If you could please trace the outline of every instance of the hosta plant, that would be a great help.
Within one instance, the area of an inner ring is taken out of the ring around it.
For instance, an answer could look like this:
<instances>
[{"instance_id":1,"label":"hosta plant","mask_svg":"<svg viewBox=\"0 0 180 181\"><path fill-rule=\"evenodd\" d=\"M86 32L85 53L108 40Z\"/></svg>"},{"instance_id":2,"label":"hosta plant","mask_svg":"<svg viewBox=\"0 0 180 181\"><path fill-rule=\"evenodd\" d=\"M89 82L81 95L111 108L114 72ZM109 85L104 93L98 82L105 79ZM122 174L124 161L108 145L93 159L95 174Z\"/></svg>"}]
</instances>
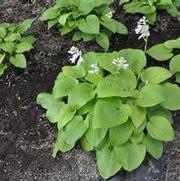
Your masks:
<instances>
[{"instance_id":1,"label":"hosta plant","mask_svg":"<svg viewBox=\"0 0 180 181\"><path fill-rule=\"evenodd\" d=\"M125 12L134 14L135 13L140 13L145 15L150 22L151 23L153 24L155 22L157 13L157 10L162 9L162 10L166 10L171 16L176 17L180 17L180 9L179 11L180 5L180 1L178 0L120 0L120 4L124 4L123 7L125 11Z\"/></svg>"},{"instance_id":2,"label":"hosta plant","mask_svg":"<svg viewBox=\"0 0 180 181\"><path fill-rule=\"evenodd\" d=\"M109 46L109 38L112 33L127 34L127 28L121 23L116 20L112 18L114 12L109 6L110 3L112 3L112 0L59 0L54 6L48 9L44 12L42 16L42 20L48 21L48 26L49 28L57 24L61 33L61 35L65 35L71 32L73 33L73 40L76 41L83 39L83 41L89 41L94 40L102 47L107 50Z\"/></svg>"},{"instance_id":3,"label":"hosta plant","mask_svg":"<svg viewBox=\"0 0 180 181\"><path fill-rule=\"evenodd\" d=\"M169 66L170 72L173 74L175 74L177 84L178 83L180 83L180 54L175 54L173 50L180 50L180 37L178 38L173 40L169 40L163 43L155 45L148 50L147 53L153 58L158 61L170 61Z\"/></svg>"},{"instance_id":4,"label":"hosta plant","mask_svg":"<svg viewBox=\"0 0 180 181\"><path fill-rule=\"evenodd\" d=\"M32 46L35 41L35 38L32 36L27 36L23 35L31 26L33 19L28 19L18 24L12 24L6 23L0 24L0 76L3 74L6 69L9 62L15 66L15 67L22 68L26 68L26 58L24 54L26 52L32 49L34 47Z\"/></svg>"},{"instance_id":5,"label":"hosta plant","mask_svg":"<svg viewBox=\"0 0 180 181\"><path fill-rule=\"evenodd\" d=\"M54 146L53 152L53 156L56 157L58 151L66 152L72 149L79 139L83 151L95 151L97 160L98 169L102 177L106 179L112 176L122 169L129 171L136 169L144 160L146 153L148 153L156 159L161 157L163 150L163 141L172 141L174 138L173 124L171 112L180 109L180 88L175 84L167 82L173 74L165 68L154 66L150 67L146 67L146 55L142 50L136 49L124 49L118 52L108 53L97 53L91 52L84 55L81 64L73 66L67 66L63 67L62 72L58 75L53 88L52 93L40 93L37 98L37 103L47 110L46 116L50 122L57 125L58 131L57 139Z\"/></svg>"}]
</instances>

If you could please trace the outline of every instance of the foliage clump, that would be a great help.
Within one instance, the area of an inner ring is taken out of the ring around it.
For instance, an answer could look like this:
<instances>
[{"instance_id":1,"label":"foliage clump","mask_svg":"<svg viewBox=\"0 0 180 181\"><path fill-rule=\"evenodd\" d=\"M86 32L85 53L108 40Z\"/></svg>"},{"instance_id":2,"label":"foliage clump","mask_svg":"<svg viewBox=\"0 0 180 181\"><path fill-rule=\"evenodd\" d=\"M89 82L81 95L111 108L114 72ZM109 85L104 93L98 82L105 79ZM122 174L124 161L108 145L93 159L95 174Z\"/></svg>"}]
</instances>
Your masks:
<instances>
[{"instance_id":1,"label":"foliage clump","mask_svg":"<svg viewBox=\"0 0 180 181\"><path fill-rule=\"evenodd\" d=\"M84 61L81 64L73 66L65 66L62 71L58 76L55 82L52 93L40 93L37 98L37 103L47 110L46 115L49 121L57 125L58 129L58 134L53 151L54 158L58 151L66 152L72 149L79 139L83 150L88 151L96 151L97 164L100 173L103 178L108 178L112 176L122 169L129 171L136 169L143 161L147 152L156 159L161 157L163 150L163 141L170 141L174 139L174 133L172 125L173 122L171 112L180 109L180 89L178 85L167 82L174 75L167 69L157 66L147 67L147 62L145 53L141 50L137 49L123 49L118 52L108 53L97 53L91 52L86 54L82 57Z\"/></svg>"},{"instance_id":2,"label":"foliage clump","mask_svg":"<svg viewBox=\"0 0 180 181\"><path fill-rule=\"evenodd\" d=\"M78 41L82 39L86 41L96 40L97 43L106 50L109 48L109 38L112 33L128 34L127 28L123 24L112 18L114 12L109 6L110 3L112 3L112 0L74 0L60 0L52 7L48 9L44 12L42 16L42 20L48 21L48 26L49 28L57 24L58 24L61 34L61 35L65 35L73 31L73 41Z\"/></svg>"},{"instance_id":3,"label":"foliage clump","mask_svg":"<svg viewBox=\"0 0 180 181\"><path fill-rule=\"evenodd\" d=\"M32 19L28 19L18 24L12 24L6 23L0 24L0 76L3 74L7 67L8 61L16 67L21 68L26 68L26 58L24 54L24 52L26 52L32 49L33 47L33 43L34 43L36 39L32 36L27 36L23 35L31 26L34 20Z\"/></svg>"}]
</instances>

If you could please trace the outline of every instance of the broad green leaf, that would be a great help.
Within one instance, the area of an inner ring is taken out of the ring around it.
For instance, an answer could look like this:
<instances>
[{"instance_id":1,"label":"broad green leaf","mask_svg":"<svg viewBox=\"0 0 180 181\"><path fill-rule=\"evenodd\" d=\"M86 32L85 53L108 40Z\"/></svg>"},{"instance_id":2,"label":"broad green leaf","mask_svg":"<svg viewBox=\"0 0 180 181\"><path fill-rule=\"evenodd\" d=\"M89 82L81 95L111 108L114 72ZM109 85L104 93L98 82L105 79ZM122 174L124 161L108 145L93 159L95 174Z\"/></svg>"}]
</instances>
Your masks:
<instances>
[{"instance_id":1,"label":"broad green leaf","mask_svg":"<svg viewBox=\"0 0 180 181\"><path fill-rule=\"evenodd\" d=\"M61 15L59 19L59 23L63 26L65 25L68 18L71 14L72 13L67 13L62 15Z\"/></svg>"},{"instance_id":2,"label":"broad green leaf","mask_svg":"<svg viewBox=\"0 0 180 181\"><path fill-rule=\"evenodd\" d=\"M78 86L78 82L75 78L67 76L67 77L62 74L61 73L59 77L58 75L58 77L55 81L55 83L53 89L53 93L52 93L55 98L63 97L68 95L71 90L75 87Z\"/></svg>"},{"instance_id":3,"label":"broad green leaf","mask_svg":"<svg viewBox=\"0 0 180 181\"><path fill-rule=\"evenodd\" d=\"M129 138L130 138L132 133L133 127L132 123L129 121L128 121L125 123L120 125L109 129L109 137L111 145L116 146L120 146L127 142Z\"/></svg>"},{"instance_id":4,"label":"broad green leaf","mask_svg":"<svg viewBox=\"0 0 180 181\"><path fill-rule=\"evenodd\" d=\"M137 82L134 74L131 70L127 69L129 70L122 70L118 73L114 75L110 75L106 77L100 82L98 83L97 88L97 93L98 97L111 97L115 96L120 97L127 97L131 96L133 91L136 87Z\"/></svg>"},{"instance_id":5,"label":"broad green leaf","mask_svg":"<svg viewBox=\"0 0 180 181\"><path fill-rule=\"evenodd\" d=\"M73 24L75 25L70 27L68 23L67 23L61 28L60 32L61 30L61 36L65 35L71 32L76 26L76 24Z\"/></svg>"},{"instance_id":6,"label":"broad green leaf","mask_svg":"<svg viewBox=\"0 0 180 181\"><path fill-rule=\"evenodd\" d=\"M88 113L93 111L96 101L95 99L94 99L90 101L78 110L78 114L83 115L87 114Z\"/></svg>"},{"instance_id":7,"label":"broad green leaf","mask_svg":"<svg viewBox=\"0 0 180 181\"><path fill-rule=\"evenodd\" d=\"M91 12L96 5L95 2L95 0L80 0L79 12L80 11L84 14L82 15L86 15Z\"/></svg>"},{"instance_id":8,"label":"broad green leaf","mask_svg":"<svg viewBox=\"0 0 180 181\"><path fill-rule=\"evenodd\" d=\"M74 66L64 66L62 69L64 75L68 77L78 78L82 78L85 77L86 73L86 72L82 66L81 65L78 65Z\"/></svg>"},{"instance_id":9,"label":"broad green leaf","mask_svg":"<svg viewBox=\"0 0 180 181\"><path fill-rule=\"evenodd\" d=\"M59 113L58 130L59 128L59 130L62 129L68 122L72 121L71 120L74 116L76 112L76 110L74 110L68 105L64 105L61 109Z\"/></svg>"},{"instance_id":10,"label":"broad green leaf","mask_svg":"<svg viewBox=\"0 0 180 181\"><path fill-rule=\"evenodd\" d=\"M93 92L93 88L91 84L85 83L80 83L80 84L72 89L69 93L68 100L68 104L78 109L85 105L85 104L91 100L95 97L95 93Z\"/></svg>"},{"instance_id":11,"label":"broad green leaf","mask_svg":"<svg viewBox=\"0 0 180 181\"><path fill-rule=\"evenodd\" d=\"M175 111L180 109L180 89L176 84L166 83L162 85L162 91L163 95L165 98L163 102L161 104L163 107L169 110Z\"/></svg>"},{"instance_id":12,"label":"broad green leaf","mask_svg":"<svg viewBox=\"0 0 180 181\"><path fill-rule=\"evenodd\" d=\"M17 54L13 57L14 56L10 57L10 59L11 65L12 63L15 67L22 68L26 68L27 67L26 58L23 54Z\"/></svg>"},{"instance_id":13,"label":"broad green leaf","mask_svg":"<svg viewBox=\"0 0 180 181\"><path fill-rule=\"evenodd\" d=\"M99 99L96 104L94 109L93 126L95 128L109 128L114 127L121 124L125 123L128 119L131 113L131 108L130 106L126 104L122 104L120 99L116 98L106 98L102 99Z\"/></svg>"},{"instance_id":14,"label":"broad green leaf","mask_svg":"<svg viewBox=\"0 0 180 181\"><path fill-rule=\"evenodd\" d=\"M99 144L104 138L105 137L108 130L107 128L95 128L94 130L93 125L93 116L89 115L88 116L88 117L90 125L86 133L85 134L86 137L92 146L97 147Z\"/></svg>"},{"instance_id":15,"label":"broad green leaf","mask_svg":"<svg viewBox=\"0 0 180 181\"><path fill-rule=\"evenodd\" d=\"M110 177L114 175L121 169L121 165L117 162L116 156L113 148L106 148L108 149L104 149L96 152L97 163L98 169L100 173L100 174L104 179L108 179Z\"/></svg>"},{"instance_id":16,"label":"broad green leaf","mask_svg":"<svg viewBox=\"0 0 180 181\"><path fill-rule=\"evenodd\" d=\"M132 109L132 115L131 113L130 117L132 121L134 126L137 128L143 123L146 117L146 109L137 105L134 105Z\"/></svg>"},{"instance_id":17,"label":"broad green leaf","mask_svg":"<svg viewBox=\"0 0 180 181\"><path fill-rule=\"evenodd\" d=\"M83 33L79 31L75 31L77 32L74 32L72 39L74 41L78 41L82 39L83 37Z\"/></svg>"},{"instance_id":18,"label":"broad green leaf","mask_svg":"<svg viewBox=\"0 0 180 181\"><path fill-rule=\"evenodd\" d=\"M164 45L166 47L169 49L171 49L180 48L179 42L176 40L169 40L165 42Z\"/></svg>"},{"instance_id":19,"label":"broad green leaf","mask_svg":"<svg viewBox=\"0 0 180 181\"><path fill-rule=\"evenodd\" d=\"M13 42L5 42L0 44L0 49L4 50L4 51L9 53L12 54L14 50L14 46L15 46Z\"/></svg>"},{"instance_id":20,"label":"broad green leaf","mask_svg":"<svg viewBox=\"0 0 180 181\"><path fill-rule=\"evenodd\" d=\"M55 99L52 94L44 93L40 93L37 97L37 104L40 104L43 108L47 109L47 111L46 115L49 120L51 123L55 123L61 121L59 118L59 115L60 111L64 106L64 102L60 101L59 99Z\"/></svg>"},{"instance_id":21,"label":"broad green leaf","mask_svg":"<svg viewBox=\"0 0 180 181\"><path fill-rule=\"evenodd\" d=\"M134 134L130 137L130 141L135 144L141 144L144 136L144 132L139 133L141 134Z\"/></svg>"},{"instance_id":22,"label":"broad green leaf","mask_svg":"<svg viewBox=\"0 0 180 181\"><path fill-rule=\"evenodd\" d=\"M95 85L97 85L99 82L103 81L103 77L102 74L98 73L94 74L88 74L85 78L87 81L93 83Z\"/></svg>"},{"instance_id":23,"label":"broad green leaf","mask_svg":"<svg viewBox=\"0 0 180 181\"><path fill-rule=\"evenodd\" d=\"M152 155L155 159L159 159L162 155L163 151L163 146L162 142L154 139L148 135L143 138L143 143L146 147L148 153Z\"/></svg>"},{"instance_id":24,"label":"broad green leaf","mask_svg":"<svg viewBox=\"0 0 180 181\"><path fill-rule=\"evenodd\" d=\"M156 105L159 104L164 101L165 98L164 97L162 91L162 87L159 85L149 83L145 85L141 90L139 94L139 96L136 102L139 106L144 107L151 107Z\"/></svg>"},{"instance_id":25,"label":"broad green leaf","mask_svg":"<svg viewBox=\"0 0 180 181\"><path fill-rule=\"evenodd\" d=\"M180 54L175 56L171 59L170 63L169 67L170 65L170 70L173 74L179 72L180 72Z\"/></svg>"},{"instance_id":26,"label":"broad green leaf","mask_svg":"<svg viewBox=\"0 0 180 181\"><path fill-rule=\"evenodd\" d=\"M100 33L96 38L96 42L103 48L107 51L109 48L109 40L108 36L104 33Z\"/></svg>"},{"instance_id":27,"label":"broad green leaf","mask_svg":"<svg viewBox=\"0 0 180 181\"><path fill-rule=\"evenodd\" d=\"M56 19L48 20L48 30L59 22L59 18L57 17Z\"/></svg>"},{"instance_id":28,"label":"broad green leaf","mask_svg":"<svg viewBox=\"0 0 180 181\"><path fill-rule=\"evenodd\" d=\"M132 171L136 169L136 168L140 166L140 165L143 161L145 157L146 152L146 148L145 146L141 144L139 145L132 143L127 143L119 147L115 147L115 151L117 159L117 161L121 164L124 169L128 171Z\"/></svg>"},{"instance_id":29,"label":"broad green leaf","mask_svg":"<svg viewBox=\"0 0 180 181\"><path fill-rule=\"evenodd\" d=\"M164 61L168 60L173 56L172 49L169 49L164 46L164 44L159 44L157 45L156 45L150 48L147 52L151 57L159 61Z\"/></svg>"},{"instance_id":30,"label":"broad green leaf","mask_svg":"<svg viewBox=\"0 0 180 181\"><path fill-rule=\"evenodd\" d=\"M83 136L87 129L88 129L89 125L89 120L85 120L85 122L81 116L75 116L67 125L65 130L62 133L62 138L64 141L65 142L69 144L73 144L74 143Z\"/></svg>"},{"instance_id":31,"label":"broad green leaf","mask_svg":"<svg viewBox=\"0 0 180 181\"><path fill-rule=\"evenodd\" d=\"M5 57L5 54L0 54L0 65L2 63Z\"/></svg>"},{"instance_id":32,"label":"broad green leaf","mask_svg":"<svg viewBox=\"0 0 180 181\"><path fill-rule=\"evenodd\" d=\"M22 37L20 41L23 42L29 43L32 44L36 41L36 38L33 36L24 36L26 37Z\"/></svg>"},{"instance_id":33,"label":"broad green leaf","mask_svg":"<svg viewBox=\"0 0 180 181\"><path fill-rule=\"evenodd\" d=\"M4 27L0 27L0 38L4 38L6 34L6 29Z\"/></svg>"},{"instance_id":34,"label":"broad green leaf","mask_svg":"<svg viewBox=\"0 0 180 181\"><path fill-rule=\"evenodd\" d=\"M4 71L7 69L7 65L6 65L2 63L0 65L0 76L3 75Z\"/></svg>"},{"instance_id":35,"label":"broad green leaf","mask_svg":"<svg viewBox=\"0 0 180 181\"><path fill-rule=\"evenodd\" d=\"M96 151L100 151L104 149L106 149L110 147L111 147L108 134L106 134L105 138L102 140L100 144L96 147L95 148Z\"/></svg>"},{"instance_id":36,"label":"broad green leaf","mask_svg":"<svg viewBox=\"0 0 180 181\"><path fill-rule=\"evenodd\" d=\"M146 126L147 120L146 118L143 123L137 128L134 128L133 133L133 135L137 135L141 134L144 130Z\"/></svg>"},{"instance_id":37,"label":"broad green leaf","mask_svg":"<svg viewBox=\"0 0 180 181\"><path fill-rule=\"evenodd\" d=\"M12 42L16 40L20 40L21 38L21 37L20 33L12 33L7 36L6 37L4 40L8 42L8 41L11 42Z\"/></svg>"},{"instance_id":38,"label":"broad green leaf","mask_svg":"<svg viewBox=\"0 0 180 181\"><path fill-rule=\"evenodd\" d=\"M15 52L17 53L21 53L31 50L33 48L32 44L26 42L22 42L16 45L16 49Z\"/></svg>"},{"instance_id":39,"label":"broad green leaf","mask_svg":"<svg viewBox=\"0 0 180 181\"><path fill-rule=\"evenodd\" d=\"M25 20L18 25L15 31L17 33L23 33L27 31L31 26L34 21L34 19L27 19Z\"/></svg>"},{"instance_id":40,"label":"broad green leaf","mask_svg":"<svg viewBox=\"0 0 180 181\"><path fill-rule=\"evenodd\" d=\"M119 57L122 57L126 59L129 65L129 68L137 75L139 75L142 70L146 65L146 61L147 62L145 53L142 50L138 49L123 49L118 52Z\"/></svg>"},{"instance_id":41,"label":"broad green leaf","mask_svg":"<svg viewBox=\"0 0 180 181\"><path fill-rule=\"evenodd\" d=\"M81 136L80 143L81 147L83 150L84 151L88 152L93 150L94 148L90 143L86 137L84 135L82 138Z\"/></svg>"},{"instance_id":42,"label":"broad green leaf","mask_svg":"<svg viewBox=\"0 0 180 181\"><path fill-rule=\"evenodd\" d=\"M164 141L172 141L174 138L174 132L170 122L169 121L169 120L164 117L160 116L154 116L150 118L150 121L148 121L147 126L146 125L149 134L151 137L157 140Z\"/></svg>"},{"instance_id":43,"label":"broad green leaf","mask_svg":"<svg viewBox=\"0 0 180 181\"><path fill-rule=\"evenodd\" d=\"M57 8L53 7L48 9L43 13L41 20L42 19L43 21L50 20L57 18L59 14L59 10Z\"/></svg>"},{"instance_id":44,"label":"broad green leaf","mask_svg":"<svg viewBox=\"0 0 180 181\"><path fill-rule=\"evenodd\" d=\"M75 145L75 143L69 144L65 143L62 139L61 132L60 132L57 137L56 141L54 145L53 152L53 157L55 158L58 152L58 151L65 152L66 152L72 149Z\"/></svg>"},{"instance_id":45,"label":"broad green leaf","mask_svg":"<svg viewBox=\"0 0 180 181\"><path fill-rule=\"evenodd\" d=\"M78 25L79 30L85 33L90 34L99 34L100 25L98 17L95 15L90 15L86 17L86 21L85 19L81 20L79 24Z\"/></svg>"},{"instance_id":46,"label":"broad green leaf","mask_svg":"<svg viewBox=\"0 0 180 181\"><path fill-rule=\"evenodd\" d=\"M141 75L141 79L143 82L154 83L154 84L158 84L165 81L165 80L169 79L172 75L167 69L160 67L150 67L148 68L143 71L142 71Z\"/></svg>"}]
</instances>

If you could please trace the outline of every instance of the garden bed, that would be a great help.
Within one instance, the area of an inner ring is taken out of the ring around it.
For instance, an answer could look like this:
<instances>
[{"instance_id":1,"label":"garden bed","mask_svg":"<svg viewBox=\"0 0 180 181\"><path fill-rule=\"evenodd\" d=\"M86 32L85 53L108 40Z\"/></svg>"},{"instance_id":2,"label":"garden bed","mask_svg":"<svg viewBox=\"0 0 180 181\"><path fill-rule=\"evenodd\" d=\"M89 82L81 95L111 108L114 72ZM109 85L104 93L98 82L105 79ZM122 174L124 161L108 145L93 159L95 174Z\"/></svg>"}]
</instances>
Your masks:
<instances>
[{"instance_id":1,"label":"garden bed","mask_svg":"<svg viewBox=\"0 0 180 181\"><path fill-rule=\"evenodd\" d=\"M93 153L87 153L80 151L78 144L75 150L62 155L61 154L55 159L52 158L51 153L53 143L55 139L56 131L47 121L42 108L36 105L36 97L38 93L45 91L52 91L48 89L52 86L54 81L63 66L69 64L67 51L73 44L70 37L60 37L56 28L48 32L46 23L37 20L28 33L34 35L38 40L35 45L34 50L27 54L28 66L26 70L20 70L10 66L7 72L0 78L0 180L5 181L52 181L60 180L63 181L97 181L102 180L97 171L95 158ZM135 171L131 173L122 172L112 179L112 181L118 180L121 181L151 181L155 180L164 181L176 181L180 180L180 169L179 165L180 159L180 126L179 122L180 116L180 112L174 112L174 118L175 122L174 126L176 133L176 139L172 142L167 144L164 155L157 161L147 157L146 161ZM40 3L33 4L29 1L17 0L10 0L6 1L0 0L0 23L5 22L18 22L23 19L39 16L42 12L44 8L48 6L52 2L44 1ZM110 51L117 50L124 48L139 48L143 49L144 45L143 41L138 40L134 32L135 25L141 16L124 15L122 9L114 5L118 12L114 16L126 25L130 32L128 36L118 35L114 35L111 39ZM149 47L158 43L171 39L176 38L180 36L180 19L172 18L163 12L160 12L156 24L150 29L151 33L148 43ZM76 44L84 53L91 50L102 51L95 43L85 43L81 42Z\"/></svg>"}]
</instances>

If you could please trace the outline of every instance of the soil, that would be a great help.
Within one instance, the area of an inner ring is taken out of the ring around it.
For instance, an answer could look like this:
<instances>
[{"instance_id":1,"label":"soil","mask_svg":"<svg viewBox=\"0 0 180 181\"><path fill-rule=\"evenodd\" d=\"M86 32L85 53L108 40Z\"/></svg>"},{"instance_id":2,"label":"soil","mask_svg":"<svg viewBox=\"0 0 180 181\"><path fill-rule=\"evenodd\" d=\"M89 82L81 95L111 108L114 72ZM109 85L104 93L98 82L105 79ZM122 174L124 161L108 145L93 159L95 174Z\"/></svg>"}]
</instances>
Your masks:
<instances>
[{"instance_id":1,"label":"soil","mask_svg":"<svg viewBox=\"0 0 180 181\"><path fill-rule=\"evenodd\" d=\"M28 68L25 70L20 70L10 66L4 75L0 79L0 181L93 181L102 181L97 170L95 157L93 153L84 153L78 147L72 151L65 154L61 154L54 160L51 155L52 146L56 136L56 128L49 124L44 114L46 112L36 104L36 97L38 93L45 91L51 91L55 78L61 70L62 66L69 64L67 50L74 44L71 40L71 36L60 37L56 27L48 31L46 23L37 20L28 33L34 35L37 39L34 50L27 54L28 62ZM178 122L180 118L180 112L174 112L174 118L175 122L174 126L176 133L176 139L172 142L165 145L165 152L161 159L157 161L149 157L145 161L138 169L131 173L121 172L111 179L111 181L180 181L180 125ZM18 22L24 19L40 16L45 7L50 6L52 2L49 0L34 1L35 5L29 0L0 0L0 23L5 22ZM110 50L119 50L123 48L144 48L144 42L138 40L134 32L134 27L141 16L124 15L124 11L115 4L114 7L117 11L115 18L126 24L130 32L129 36L116 35L112 36ZM148 45L148 47L166 40L176 38L180 36L180 19L172 18L163 12L159 12L157 23L151 29L151 34ZM94 43L85 43L82 42L75 44L85 52L92 50L99 51L103 51Z\"/></svg>"}]
</instances>

